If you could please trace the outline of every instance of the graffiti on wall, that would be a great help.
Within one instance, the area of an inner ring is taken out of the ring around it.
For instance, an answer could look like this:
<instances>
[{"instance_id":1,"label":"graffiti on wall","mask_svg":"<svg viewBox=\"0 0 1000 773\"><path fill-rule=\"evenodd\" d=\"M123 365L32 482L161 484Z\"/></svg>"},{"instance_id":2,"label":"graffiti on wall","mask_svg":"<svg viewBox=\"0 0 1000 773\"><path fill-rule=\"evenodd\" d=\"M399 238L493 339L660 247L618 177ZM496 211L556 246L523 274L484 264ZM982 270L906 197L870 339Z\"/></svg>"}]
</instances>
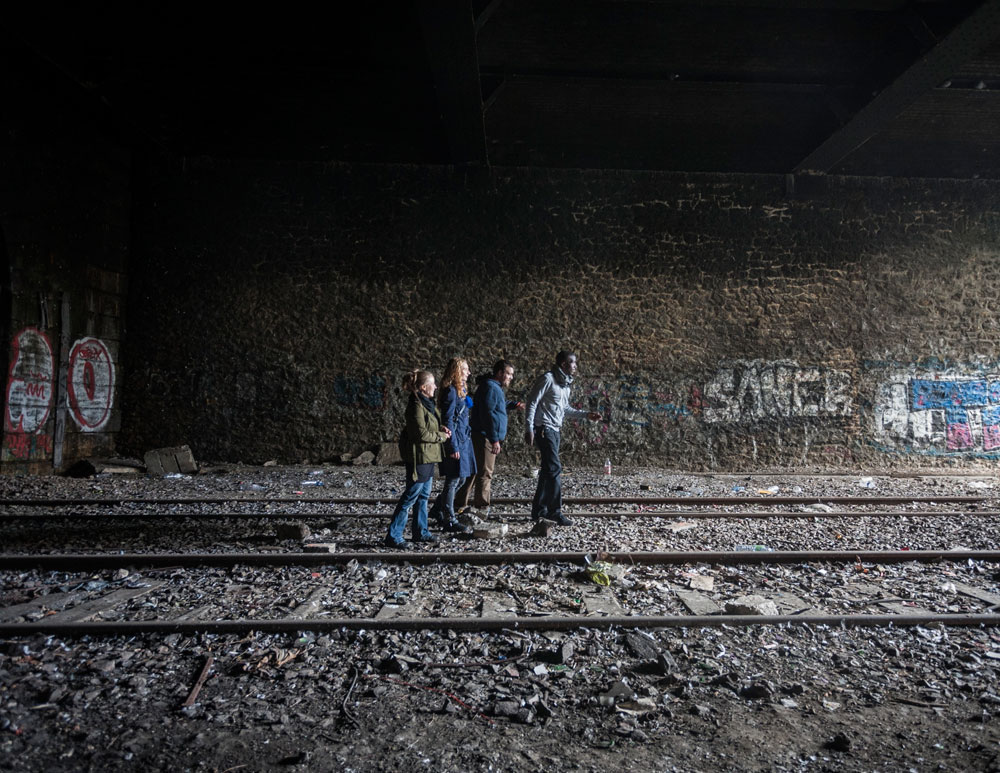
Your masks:
<instances>
[{"instance_id":1,"label":"graffiti on wall","mask_svg":"<svg viewBox=\"0 0 1000 773\"><path fill-rule=\"evenodd\" d=\"M752 423L772 419L806 419L844 417L852 415L852 380L849 372L820 367L802 367L793 361L757 361L726 362L705 386L701 399L703 420L710 423Z\"/></svg>"},{"instance_id":2,"label":"graffiti on wall","mask_svg":"<svg viewBox=\"0 0 1000 773\"><path fill-rule=\"evenodd\" d=\"M335 377L333 385L335 397L339 404L348 407L354 407L378 410L385 409L388 397L388 386L385 378L376 374L373 374L365 378L342 376Z\"/></svg>"},{"instance_id":3,"label":"graffiti on wall","mask_svg":"<svg viewBox=\"0 0 1000 773\"><path fill-rule=\"evenodd\" d=\"M946 379L939 373L921 373L906 370L893 373L879 387L874 406L874 430L876 443L891 450L935 454L1000 453L1000 375L973 376L958 374Z\"/></svg>"},{"instance_id":4,"label":"graffiti on wall","mask_svg":"<svg viewBox=\"0 0 1000 773\"><path fill-rule=\"evenodd\" d=\"M84 432L98 431L105 427L111 415L114 396L115 372L114 364L107 346L100 339L89 337L75 342L70 352L67 385L67 394L70 413L75 423Z\"/></svg>"},{"instance_id":5,"label":"graffiti on wall","mask_svg":"<svg viewBox=\"0 0 1000 773\"><path fill-rule=\"evenodd\" d=\"M52 454L52 437L45 431L54 400L54 360L50 340L41 330L30 327L21 330L13 337L6 400L3 458L8 459L26 460Z\"/></svg>"}]
</instances>

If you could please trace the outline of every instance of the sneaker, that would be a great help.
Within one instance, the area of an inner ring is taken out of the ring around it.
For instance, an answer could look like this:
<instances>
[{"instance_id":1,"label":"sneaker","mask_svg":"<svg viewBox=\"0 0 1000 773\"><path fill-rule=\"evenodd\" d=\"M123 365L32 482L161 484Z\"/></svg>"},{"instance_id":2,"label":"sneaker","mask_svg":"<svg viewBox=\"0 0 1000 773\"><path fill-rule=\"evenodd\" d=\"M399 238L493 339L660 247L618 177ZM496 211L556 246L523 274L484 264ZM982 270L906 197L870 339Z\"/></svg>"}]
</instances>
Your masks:
<instances>
[{"instance_id":1,"label":"sneaker","mask_svg":"<svg viewBox=\"0 0 1000 773\"><path fill-rule=\"evenodd\" d=\"M471 534L473 530L471 527L461 523L457 520L453 520L443 526L443 530L446 532L462 534Z\"/></svg>"},{"instance_id":2,"label":"sneaker","mask_svg":"<svg viewBox=\"0 0 1000 773\"><path fill-rule=\"evenodd\" d=\"M415 543L438 543L439 541L438 537L430 533L420 536L415 536L411 538L411 541Z\"/></svg>"},{"instance_id":3,"label":"sneaker","mask_svg":"<svg viewBox=\"0 0 1000 773\"><path fill-rule=\"evenodd\" d=\"M404 549L409 547L409 544L404 540L396 540L390 536L386 536L383 543L387 547L399 549Z\"/></svg>"},{"instance_id":4,"label":"sneaker","mask_svg":"<svg viewBox=\"0 0 1000 773\"><path fill-rule=\"evenodd\" d=\"M553 516L549 516L548 519L559 525L566 526L572 525L572 521L567 517L561 513L559 513Z\"/></svg>"}]
</instances>

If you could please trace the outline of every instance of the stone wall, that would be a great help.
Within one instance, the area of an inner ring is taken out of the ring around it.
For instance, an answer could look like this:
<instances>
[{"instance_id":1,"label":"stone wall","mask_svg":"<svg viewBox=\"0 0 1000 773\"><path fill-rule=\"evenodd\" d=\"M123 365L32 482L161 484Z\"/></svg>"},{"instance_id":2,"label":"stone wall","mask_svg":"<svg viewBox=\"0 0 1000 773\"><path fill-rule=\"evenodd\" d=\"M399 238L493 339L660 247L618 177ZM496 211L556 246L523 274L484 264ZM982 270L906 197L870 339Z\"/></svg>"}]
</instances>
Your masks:
<instances>
[{"instance_id":1,"label":"stone wall","mask_svg":"<svg viewBox=\"0 0 1000 773\"><path fill-rule=\"evenodd\" d=\"M503 355L519 369L511 393L522 396L560 348L575 348L581 359L574 399L605 417L601 422L565 428L565 457L578 463L649 463L672 467L746 470L774 466L926 466L936 462L986 464L1000 453L1000 329L995 318L1000 290L1000 187L984 182L799 177L789 192L783 178L496 169L484 174L432 168L190 162L148 168L137 204L122 442L135 454L154 446L190 443L197 457L244 461L321 459L396 437L402 414L401 375L414 365L441 371L449 356L466 355L478 372ZM520 441L523 423L513 420L510 452L526 460Z\"/></svg>"},{"instance_id":2,"label":"stone wall","mask_svg":"<svg viewBox=\"0 0 1000 773\"><path fill-rule=\"evenodd\" d=\"M57 70L29 65L35 56L13 44L0 53L4 74L0 90L6 109L0 117L0 292L0 364L4 369L4 412L0 449L0 472L51 472L85 456L112 456L121 422L119 359L122 339L131 221L131 154L108 133L101 104Z\"/></svg>"},{"instance_id":3,"label":"stone wall","mask_svg":"<svg viewBox=\"0 0 1000 773\"><path fill-rule=\"evenodd\" d=\"M2 312L6 370L3 435L0 450L0 469L6 472L48 472L86 456L111 456L115 450L115 437L120 427L120 385L116 377L121 345L129 233L128 156L103 145L41 153L24 148L0 158L0 173L7 179L35 182L18 186L4 204L1 221L6 261Z\"/></svg>"}]
</instances>

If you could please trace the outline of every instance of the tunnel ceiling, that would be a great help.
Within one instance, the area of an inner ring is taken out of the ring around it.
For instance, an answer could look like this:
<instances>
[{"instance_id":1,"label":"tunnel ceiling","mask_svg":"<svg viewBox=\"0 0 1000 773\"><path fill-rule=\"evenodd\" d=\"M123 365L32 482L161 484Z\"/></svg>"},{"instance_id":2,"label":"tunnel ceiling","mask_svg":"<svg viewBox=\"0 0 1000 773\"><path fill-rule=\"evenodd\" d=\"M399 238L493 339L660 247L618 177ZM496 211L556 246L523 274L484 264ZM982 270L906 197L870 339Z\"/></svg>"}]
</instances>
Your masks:
<instances>
[{"instance_id":1,"label":"tunnel ceiling","mask_svg":"<svg viewBox=\"0 0 1000 773\"><path fill-rule=\"evenodd\" d=\"M236 24L149 22L127 34L87 20L66 35L27 30L7 42L6 68L22 74L16 86L40 106L71 102L83 103L126 142L186 155L272 159L745 173L817 173L912 177L1000 178L1000 2L868 0L473 0L472 4L442 0L384 3L329 19L241 17Z\"/></svg>"}]
</instances>

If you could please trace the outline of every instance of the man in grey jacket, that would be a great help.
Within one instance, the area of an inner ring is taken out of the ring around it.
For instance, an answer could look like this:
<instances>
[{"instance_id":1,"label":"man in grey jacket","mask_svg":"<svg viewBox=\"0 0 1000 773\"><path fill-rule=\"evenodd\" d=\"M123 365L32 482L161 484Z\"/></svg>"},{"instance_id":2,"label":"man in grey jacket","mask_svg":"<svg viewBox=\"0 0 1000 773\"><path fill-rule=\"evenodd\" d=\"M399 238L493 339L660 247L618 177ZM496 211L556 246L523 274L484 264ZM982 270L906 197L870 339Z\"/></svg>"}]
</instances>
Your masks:
<instances>
[{"instance_id":1,"label":"man in grey jacket","mask_svg":"<svg viewBox=\"0 0 1000 773\"><path fill-rule=\"evenodd\" d=\"M601 418L600 413L583 411L569 406L570 390L577 367L577 355L564 350L557 354L555 367L537 380L526 400L526 428L525 439L528 444L536 444L541 454L541 465L532 507L532 517L537 520L543 518L554 521L561 525L570 525L571 521L561 511L561 464L559 456L561 426L565 417L595 421Z\"/></svg>"}]
</instances>

